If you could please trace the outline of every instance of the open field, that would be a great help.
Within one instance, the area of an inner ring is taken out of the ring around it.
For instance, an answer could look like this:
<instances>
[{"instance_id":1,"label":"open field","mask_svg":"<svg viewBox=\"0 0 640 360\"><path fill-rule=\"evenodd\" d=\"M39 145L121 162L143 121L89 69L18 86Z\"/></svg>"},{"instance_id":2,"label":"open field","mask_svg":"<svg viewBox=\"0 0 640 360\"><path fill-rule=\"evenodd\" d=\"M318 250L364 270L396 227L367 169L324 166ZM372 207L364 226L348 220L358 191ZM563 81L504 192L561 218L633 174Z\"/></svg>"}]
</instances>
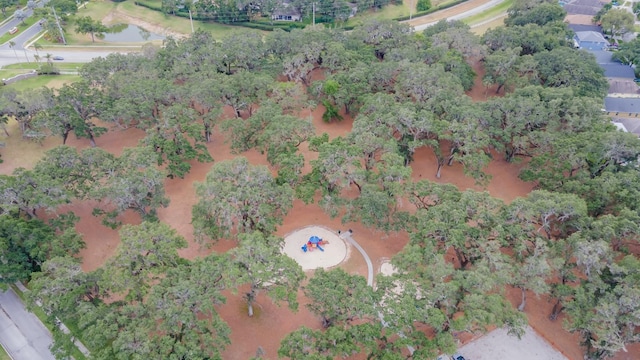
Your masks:
<instances>
[{"instance_id":1,"label":"open field","mask_svg":"<svg viewBox=\"0 0 640 360\"><path fill-rule=\"evenodd\" d=\"M408 4L404 3L400 5L390 5L380 10L376 11L371 10L361 14L349 19L346 24L349 26L355 26L361 24L365 21L369 19L391 19L396 18L402 16L408 16L410 13L410 8ZM415 14L415 6L413 11Z\"/></svg>"}]
</instances>

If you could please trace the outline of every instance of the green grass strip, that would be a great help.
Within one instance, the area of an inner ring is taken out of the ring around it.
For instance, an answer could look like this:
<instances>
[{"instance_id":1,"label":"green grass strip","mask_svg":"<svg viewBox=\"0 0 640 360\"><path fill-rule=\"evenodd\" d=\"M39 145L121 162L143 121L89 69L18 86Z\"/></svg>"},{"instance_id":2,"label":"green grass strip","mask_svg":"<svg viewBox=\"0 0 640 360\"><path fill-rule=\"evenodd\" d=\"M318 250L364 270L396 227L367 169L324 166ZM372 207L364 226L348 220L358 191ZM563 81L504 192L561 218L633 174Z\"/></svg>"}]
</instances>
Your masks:
<instances>
[{"instance_id":1,"label":"green grass strip","mask_svg":"<svg viewBox=\"0 0 640 360\"><path fill-rule=\"evenodd\" d=\"M467 24L472 24L480 22L497 16L501 14L506 13L509 8L513 5L514 0L506 0L496 6L479 13L466 18L462 19L463 22Z\"/></svg>"}]
</instances>

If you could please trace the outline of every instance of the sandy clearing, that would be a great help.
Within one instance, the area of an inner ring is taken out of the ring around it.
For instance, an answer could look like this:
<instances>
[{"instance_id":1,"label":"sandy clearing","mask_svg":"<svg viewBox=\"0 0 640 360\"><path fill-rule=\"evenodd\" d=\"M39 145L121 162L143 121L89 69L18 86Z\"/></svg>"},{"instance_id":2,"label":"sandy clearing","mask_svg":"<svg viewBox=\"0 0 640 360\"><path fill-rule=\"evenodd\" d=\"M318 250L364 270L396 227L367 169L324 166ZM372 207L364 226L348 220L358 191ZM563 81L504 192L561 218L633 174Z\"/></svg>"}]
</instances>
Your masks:
<instances>
[{"instance_id":1,"label":"sandy clearing","mask_svg":"<svg viewBox=\"0 0 640 360\"><path fill-rule=\"evenodd\" d=\"M390 276L396 273L397 273L397 271L393 265L391 264L390 260L383 260L380 267L380 273L386 276Z\"/></svg>"},{"instance_id":2,"label":"sandy clearing","mask_svg":"<svg viewBox=\"0 0 640 360\"><path fill-rule=\"evenodd\" d=\"M524 335L520 340L516 337L507 335L506 329L497 329L468 344L463 346L459 349L459 353L467 359L476 360L510 359L527 360L565 360L569 359L556 350L534 331L531 327L527 326Z\"/></svg>"},{"instance_id":3,"label":"sandy clearing","mask_svg":"<svg viewBox=\"0 0 640 360\"><path fill-rule=\"evenodd\" d=\"M331 268L343 262L347 257L349 252L346 244L336 233L329 229L324 227L313 225L297 230L285 236L285 243L283 251L286 255L294 259L305 271L320 268ZM301 248L308 241L310 237L315 235L330 243L323 246L324 252L317 249L305 253Z\"/></svg>"}]
</instances>

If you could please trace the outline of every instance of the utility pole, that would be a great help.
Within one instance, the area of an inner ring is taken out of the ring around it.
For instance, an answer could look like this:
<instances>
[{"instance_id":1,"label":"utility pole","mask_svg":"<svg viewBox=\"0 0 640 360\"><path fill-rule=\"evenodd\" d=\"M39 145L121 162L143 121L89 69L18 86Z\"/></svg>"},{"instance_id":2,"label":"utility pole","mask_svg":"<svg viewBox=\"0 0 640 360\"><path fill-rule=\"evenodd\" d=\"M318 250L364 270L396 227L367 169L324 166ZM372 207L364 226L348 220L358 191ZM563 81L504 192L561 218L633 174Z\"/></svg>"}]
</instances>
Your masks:
<instances>
[{"instance_id":1,"label":"utility pole","mask_svg":"<svg viewBox=\"0 0 640 360\"><path fill-rule=\"evenodd\" d=\"M66 45L66 40L64 36L63 31L61 27L60 23L55 10L53 6L51 8L54 14L54 15L57 25L58 28L63 41L63 44Z\"/></svg>"},{"instance_id":2,"label":"utility pole","mask_svg":"<svg viewBox=\"0 0 640 360\"><path fill-rule=\"evenodd\" d=\"M316 2L312 3L313 24L313 28L315 29L315 6Z\"/></svg>"},{"instance_id":3,"label":"utility pole","mask_svg":"<svg viewBox=\"0 0 640 360\"><path fill-rule=\"evenodd\" d=\"M193 23L192 14L190 8L189 9L189 16L191 25L192 33L194 33L194 27Z\"/></svg>"}]
</instances>

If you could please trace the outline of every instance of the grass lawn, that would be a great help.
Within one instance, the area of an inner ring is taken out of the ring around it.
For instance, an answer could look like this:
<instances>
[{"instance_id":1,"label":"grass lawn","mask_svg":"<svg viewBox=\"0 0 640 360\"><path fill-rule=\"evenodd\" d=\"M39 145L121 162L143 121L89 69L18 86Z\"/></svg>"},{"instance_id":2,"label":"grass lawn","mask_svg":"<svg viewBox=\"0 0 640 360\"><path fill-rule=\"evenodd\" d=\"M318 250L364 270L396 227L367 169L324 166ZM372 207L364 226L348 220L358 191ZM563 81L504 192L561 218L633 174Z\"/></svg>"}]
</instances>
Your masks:
<instances>
[{"instance_id":1,"label":"grass lawn","mask_svg":"<svg viewBox=\"0 0 640 360\"><path fill-rule=\"evenodd\" d=\"M34 88L38 88L44 86L56 88L62 86L62 84L71 82L76 81L80 79L80 77L76 75L42 75L13 83L5 86L0 87L0 92L6 89L13 89L17 91L21 91Z\"/></svg>"},{"instance_id":2,"label":"grass lawn","mask_svg":"<svg viewBox=\"0 0 640 360\"><path fill-rule=\"evenodd\" d=\"M410 12L409 9L410 9L408 4L404 3L400 5L390 5L386 6L382 9L376 10L378 11L371 10L361 13L352 18L349 19L346 24L348 26L353 26L361 24L368 19L376 19L380 20L396 18L402 16L408 16Z\"/></svg>"},{"instance_id":3,"label":"grass lawn","mask_svg":"<svg viewBox=\"0 0 640 360\"><path fill-rule=\"evenodd\" d=\"M95 20L101 20L117 7L117 3L110 1L93 1L87 2L85 6L78 10L77 15L79 17L89 16Z\"/></svg>"},{"instance_id":4,"label":"grass lawn","mask_svg":"<svg viewBox=\"0 0 640 360\"><path fill-rule=\"evenodd\" d=\"M490 29L499 27L504 25L504 19L506 18L506 14L505 16L497 18L487 23L483 24L479 26L475 26L470 29L471 32L479 36L482 36L486 31Z\"/></svg>"},{"instance_id":5,"label":"grass lawn","mask_svg":"<svg viewBox=\"0 0 640 360\"><path fill-rule=\"evenodd\" d=\"M20 63L3 66L2 70L13 70L17 69L22 70L26 70L39 69L41 64L46 63L44 58L41 63L36 63L32 62L28 63ZM54 66L59 69L62 70L72 71L76 70L84 65L84 63L80 63L62 62L58 63L54 62Z\"/></svg>"},{"instance_id":6,"label":"grass lawn","mask_svg":"<svg viewBox=\"0 0 640 360\"><path fill-rule=\"evenodd\" d=\"M492 8L488 9L487 10L469 17L462 19L464 23L471 25L487 20L497 17L502 14L507 12L507 11L513 4L514 0L505 0L505 1Z\"/></svg>"},{"instance_id":7,"label":"grass lawn","mask_svg":"<svg viewBox=\"0 0 640 360\"><path fill-rule=\"evenodd\" d=\"M38 19L35 17L31 16L31 17L26 18L23 22L18 25L19 31L14 34L11 34L8 32L1 36L0 37L0 44L3 44L11 40L15 37L19 35L21 31L23 31L33 25Z\"/></svg>"},{"instance_id":8,"label":"grass lawn","mask_svg":"<svg viewBox=\"0 0 640 360\"><path fill-rule=\"evenodd\" d=\"M135 5L132 0L128 0L117 5L117 10L125 14L168 29L185 34L191 34L191 27L189 19L175 16L166 15L160 12L139 6ZM210 22L194 21L194 28L209 31L217 38L223 37L230 32L238 29L239 27Z\"/></svg>"},{"instance_id":9,"label":"grass lawn","mask_svg":"<svg viewBox=\"0 0 640 360\"><path fill-rule=\"evenodd\" d=\"M11 359L7 353L4 349L4 348L0 346L0 360L11 360Z\"/></svg>"}]
</instances>

